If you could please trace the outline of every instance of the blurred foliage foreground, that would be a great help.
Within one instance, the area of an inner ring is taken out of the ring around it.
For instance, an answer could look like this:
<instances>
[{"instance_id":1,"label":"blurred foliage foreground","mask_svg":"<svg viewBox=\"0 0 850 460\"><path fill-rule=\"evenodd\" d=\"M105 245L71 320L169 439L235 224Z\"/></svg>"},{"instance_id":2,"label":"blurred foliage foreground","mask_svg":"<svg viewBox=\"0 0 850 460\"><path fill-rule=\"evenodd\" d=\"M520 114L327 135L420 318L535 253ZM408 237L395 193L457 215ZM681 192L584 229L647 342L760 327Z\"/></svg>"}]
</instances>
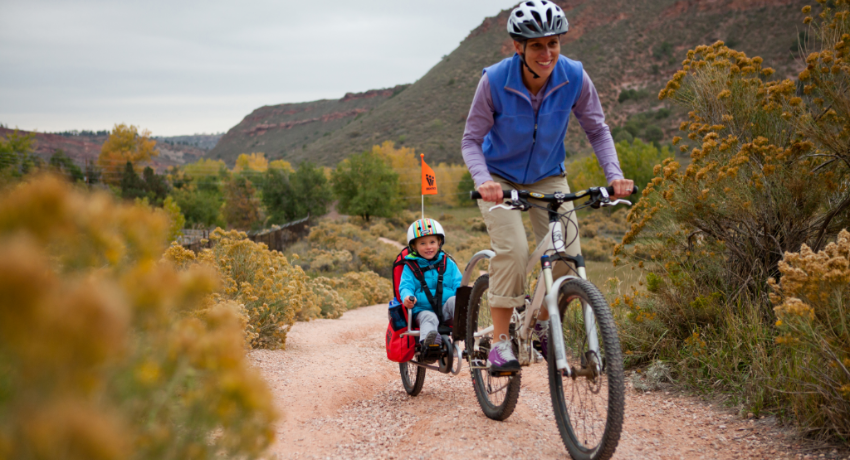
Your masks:
<instances>
[{"instance_id":1,"label":"blurred foliage foreground","mask_svg":"<svg viewBox=\"0 0 850 460\"><path fill-rule=\"evenodd\" d=\"M81 191L59 177L38 175L6 191L0 199L0 458L134 459L255 458L273 441L274 411L269 388L245 359L245 347L280 348L285 345L286 333L295 320L339 316L346 308L384 301L391 291L388 281L371 272L349 274L337 280L311 279L282 255L246 239L244 233L216 231L217 245L196 255L177 246L165 247L169 221L167 213L139 205L121 204L107 194Z\"/></svg>"},{"instance_id":2,"label":"blurred foliage foreground","mask_svg":"<svg viewBox=\"0 0 850 460\"><path fill-rule=\"evenodd\" d=\"M0 458L124 459L129 458L210 458L219 454L230 456L257 456L273 439L272 423L276 419L269 391L259 374L246 363L243 344L244 317L232 303L211 301L219 281L215 271L199 265L184 271L161 260L168 223L165 217L142 207L119 205L106 195L77 193L63 179L40 177L7 192L0 201L0 427Z\"/></svg>"},{"instance_id":3,"label":"blurred foliage foreground","mask_svg":"<svg viewBox=\"0 0 850 460\"><path fill-rule=\"evenodd\" d=\"M847 306L850 299L850 234L843 230L850 225L850 15L847 1L837 0L833 9L821 2L819 20L806 16L813 45L797 81L771 79L772 69L762 67L762 60L728 48L722 42L690 50L682 68L658 95L689 108L689 119L680 125L688 136L680 150L691 153L691 164L684 169L672 158L655 167L655 177L627 218L632 227L614 253L646 270L646 289L620 297L623 345L629 358L636 362L660 359L675 363L678 378L701 391L726 393L743 413L767 411L795 421L804 433L846 440L850 439L850 328Z\"/></svg>"}]
</instances>

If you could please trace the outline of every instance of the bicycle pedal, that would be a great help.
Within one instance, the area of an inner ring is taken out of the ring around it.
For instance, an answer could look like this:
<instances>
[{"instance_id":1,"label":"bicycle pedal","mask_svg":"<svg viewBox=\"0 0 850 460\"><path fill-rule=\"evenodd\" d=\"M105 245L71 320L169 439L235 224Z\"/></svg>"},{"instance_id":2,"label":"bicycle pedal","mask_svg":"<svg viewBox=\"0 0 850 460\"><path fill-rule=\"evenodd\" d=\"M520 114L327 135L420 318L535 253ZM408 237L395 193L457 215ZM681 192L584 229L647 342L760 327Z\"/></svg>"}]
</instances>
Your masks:
<instances>
[{"instance_id":1,"label":"bicycle pedal","mask_svg":"<svg viewBox=\"0 0 850 460\"><path fill-rule=\"evenodd\" d=\"M498 371L488 370L490 375L496 377L508 377L513 376L520 373L520 371Z\"/></svg>"}]
</instances>

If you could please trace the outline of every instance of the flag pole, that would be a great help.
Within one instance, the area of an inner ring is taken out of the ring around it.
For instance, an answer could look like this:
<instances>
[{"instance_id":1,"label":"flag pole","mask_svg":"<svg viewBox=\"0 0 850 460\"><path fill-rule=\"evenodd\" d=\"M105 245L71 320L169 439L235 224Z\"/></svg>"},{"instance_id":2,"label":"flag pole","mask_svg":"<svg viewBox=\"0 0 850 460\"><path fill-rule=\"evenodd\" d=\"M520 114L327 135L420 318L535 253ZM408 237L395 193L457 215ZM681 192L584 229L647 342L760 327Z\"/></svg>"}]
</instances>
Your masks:
<instances>
[{"instance_id":1,"label":"flag pole","mask_svg":"<svg viewBox=\"0 0 850 460\"><path fill-rule=\"evenodd\" d=\"M424 213L424 193L421 193L421 214L423 220L425 218ZM420 155L421 163L420 163L422 175L421 176L424 174L424 153L421 153Z\"/></svg>"}]
</instances>

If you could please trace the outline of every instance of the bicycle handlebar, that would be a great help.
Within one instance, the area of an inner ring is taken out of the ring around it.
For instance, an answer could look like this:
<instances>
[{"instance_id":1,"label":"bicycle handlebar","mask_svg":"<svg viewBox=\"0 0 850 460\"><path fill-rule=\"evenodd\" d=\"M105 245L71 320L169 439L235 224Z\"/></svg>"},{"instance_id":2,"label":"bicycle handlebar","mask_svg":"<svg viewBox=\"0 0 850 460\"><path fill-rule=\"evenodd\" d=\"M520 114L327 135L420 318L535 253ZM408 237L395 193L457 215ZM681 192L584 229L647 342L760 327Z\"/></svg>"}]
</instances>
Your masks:
<instances>
[{"instance_id":1,"label":"bicycle handlebar","mask_svg":"<svg viewBox=\"0 0 850 460\"><path fill-rule=\"evenodd\" d=\"M602 188L606 191L608 196L614 196L614 187L609 186L607 187L595 187L572 194L542 194L521 190L517 191L520 198L530 198L548 202L561 201L561 202L574 201L589 195L592 199L598 197L601 193ZM473 191L469 193L471 199L483 199L478 191ZM510 199L513 190L503 190L503 199ZM639 188L635 185L631 193L632 195L638 193Z\"/></svg>"}]
</instances>

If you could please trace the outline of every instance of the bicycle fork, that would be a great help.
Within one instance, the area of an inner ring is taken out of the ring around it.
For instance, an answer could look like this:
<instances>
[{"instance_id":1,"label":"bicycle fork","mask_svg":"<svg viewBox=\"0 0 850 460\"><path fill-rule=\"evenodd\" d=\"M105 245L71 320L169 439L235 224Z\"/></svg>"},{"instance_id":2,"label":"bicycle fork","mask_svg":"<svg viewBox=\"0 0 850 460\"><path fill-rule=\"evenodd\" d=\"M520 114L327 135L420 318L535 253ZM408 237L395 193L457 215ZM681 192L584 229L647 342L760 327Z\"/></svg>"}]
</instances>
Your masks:
<instances>
[{"instance_id":1,"label":"bicycle fork","mask_svg":"<svg viewBox=\"0 0 850 460\"><path fill-rule=\"evenodd\" d=\"M562 283L576 277L564 276L553 282L551 257L544 255L541 259L542 268L546 291L545 301L549 316L551 327L551 337L554 347L556 368L563 372L565 376L573 377L574 372L579 376L593 376L601 374L601 364L598 358L600 354L594 314L589 304L582 302L583 313L585 324L588 350L596 359L588 360L588 369L570 369L567 360L561 319L558 304L558 293ZM576 264L582 279L586 279L585 268L581 264Z\"/></svg>"}]
</instances>

